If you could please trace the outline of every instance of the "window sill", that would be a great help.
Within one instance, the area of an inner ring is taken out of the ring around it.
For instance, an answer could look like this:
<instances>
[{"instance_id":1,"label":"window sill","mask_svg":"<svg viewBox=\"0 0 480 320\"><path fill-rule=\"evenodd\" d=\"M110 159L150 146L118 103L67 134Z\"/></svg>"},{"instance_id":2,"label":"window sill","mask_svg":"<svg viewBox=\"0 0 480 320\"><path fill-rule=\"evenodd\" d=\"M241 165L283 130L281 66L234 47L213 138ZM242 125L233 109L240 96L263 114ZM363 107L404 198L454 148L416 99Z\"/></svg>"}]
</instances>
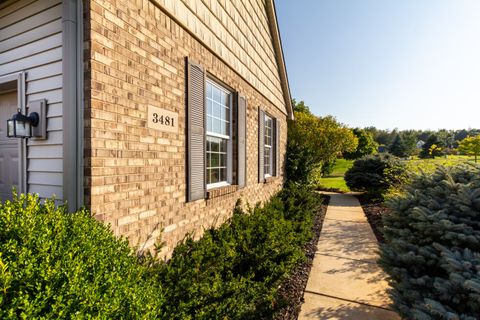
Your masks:
<instances>
[{"instance_id":1,"label":"window sill","mask_svg":"<svg viewBox=\"0 0 480 320\"><path fill-rule=\"evenodd\" d=\"M236 185L225 185L227 186L222 186L215 188L207 190L207 199L210 199L218 197L236 192L238 190L238 186Z\"/></svg>"},{"instance_id":2,"label":"window sill","mask_svg":"<svg viewBox=\"0 0 480 320\"><path fill-rule=\"evenodd\" d=\"M268 175L269 176L265 176L264 180L264 184L268 184L273 183L276 179L277 177L276 176L272 176Z\"/></svg>"}]
</instances>

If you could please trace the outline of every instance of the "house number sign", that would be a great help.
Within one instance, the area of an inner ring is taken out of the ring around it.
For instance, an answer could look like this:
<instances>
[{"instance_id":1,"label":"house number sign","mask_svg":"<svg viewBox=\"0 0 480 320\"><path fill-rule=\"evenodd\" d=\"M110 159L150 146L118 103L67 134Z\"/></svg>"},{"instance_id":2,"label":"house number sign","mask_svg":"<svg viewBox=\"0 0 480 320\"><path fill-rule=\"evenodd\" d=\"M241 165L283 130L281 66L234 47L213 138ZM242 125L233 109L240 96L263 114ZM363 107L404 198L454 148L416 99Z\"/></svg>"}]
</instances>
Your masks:
<instances>
[{"instance_id":1,"label":"house number sign","mask_svg":"<svg viewBox=\"0 0 480 320\"><path fill-rule=\"evenodd\" d=\"M178 131L178 113L177 113L156 107L152 106L148 106L148 116L147 127L153 129L161 131L177 133Z\"/></svg>"}]
</instances>

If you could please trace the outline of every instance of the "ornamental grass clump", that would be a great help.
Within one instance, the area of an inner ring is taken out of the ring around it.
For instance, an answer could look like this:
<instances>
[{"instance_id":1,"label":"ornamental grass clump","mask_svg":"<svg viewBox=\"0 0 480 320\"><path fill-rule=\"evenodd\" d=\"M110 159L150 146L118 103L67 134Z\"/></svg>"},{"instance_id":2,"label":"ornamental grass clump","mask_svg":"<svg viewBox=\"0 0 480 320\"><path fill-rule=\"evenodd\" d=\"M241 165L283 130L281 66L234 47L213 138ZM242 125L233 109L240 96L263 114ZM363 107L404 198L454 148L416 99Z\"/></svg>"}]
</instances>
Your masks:
<instances>
[{"instance_id":1,"label":"ornamental grass clump","mask_svg":"<svg viewBox=\"0 0 480 320\"><path fill-rule=\"evenodd\" d=\"M127 319L154 318L160 314L160 306L165 302L160 283L153 282L152 269L140 263L126 240L116 238L107 226L97 221L85 210L70 214L61 207L56 207L53 200L49 200L42 204L37 196L28 195L14 196L15 200L0 204L0 319L53 319L76 318Z\"/></svg>"},{"instance_id":2,"label":"ornamental grass clump","mask_svg":"<svg viewBox=\"0 0 480 320\"><path fill-rule=\"evenodd\" d=\"M471 320L478 319L480 315L480 166L472 165L460 165L452 168L439 167L433 174L419 174L406 188L403 194L390 200L388 204L393 211L384 217L386 243L381 248L381 265L389 275L392 286L393 307L406 319L460 319Z\"/></svg>"}]
</instances>

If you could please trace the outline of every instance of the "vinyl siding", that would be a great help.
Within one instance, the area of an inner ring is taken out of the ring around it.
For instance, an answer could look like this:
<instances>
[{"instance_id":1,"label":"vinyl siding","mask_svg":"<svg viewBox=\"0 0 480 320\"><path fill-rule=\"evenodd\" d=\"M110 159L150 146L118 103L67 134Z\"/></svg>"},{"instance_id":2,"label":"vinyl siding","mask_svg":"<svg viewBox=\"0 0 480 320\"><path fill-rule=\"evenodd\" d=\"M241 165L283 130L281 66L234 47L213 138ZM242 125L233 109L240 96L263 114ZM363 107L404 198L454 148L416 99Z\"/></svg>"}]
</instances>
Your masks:
<instances>
[{"instance_id":1,"label":"vinyl siding","mask_svg":"<svg viewBox=\"0 0 480 320\"><path fill-rule=\"evenodd\" d=\"M27 192L37 193L43 198L55 196L58 201L63 199L63 139L62 68L62 24L61 20L62 8L62 0L23 0L14 2L8 2L0 7L0 76L25 70L26 76L26 103L39 99L47 99L47 140L37 140L29 139L27 146Z\"/></svg>"}]
</instances>

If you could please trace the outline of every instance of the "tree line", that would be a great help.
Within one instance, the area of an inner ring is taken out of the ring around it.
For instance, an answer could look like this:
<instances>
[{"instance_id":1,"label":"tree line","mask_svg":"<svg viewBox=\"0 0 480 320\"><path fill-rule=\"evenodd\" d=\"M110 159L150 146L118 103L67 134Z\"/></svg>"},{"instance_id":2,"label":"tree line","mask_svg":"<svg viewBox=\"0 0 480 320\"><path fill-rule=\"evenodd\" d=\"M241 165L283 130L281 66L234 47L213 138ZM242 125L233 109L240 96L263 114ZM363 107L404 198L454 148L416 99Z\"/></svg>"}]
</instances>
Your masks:
<instances>
[{"instance_id":1,"label":"tree line","mask_svg":"<svg viewBox=\"0 0 480 320\"><path fill-rule=\"evenodd\" d=\"M435 131L429 130L385 130L374 127L358 128L351 128L344 124L340 123L332 116L319 117L313 114L304 102L293 99L292 103L296 120L288 122L287 156L286 163L286 177L291 181L307 184L316 179L317 174L326 175L330 173L337 158L341 157L352 160L376 153L388 153L401 158L416 156L423 158L432 158L452 154L458 154L475 155L475 160L480 153L480 129L447 130L443 129Z\"/></svg>"},{"instance_id":2,"label":"tree line","mask_svg":"<svg viewBox=\"0 0 480 320\"><path fill-rule=\"evenodd\" d=\"M388 152L400 157L418 156L422 158L429 158L439 156L462 153L469 154L475 154L464 148L467 146L462 146L462 142L467 138L480 136L480 129L472 129L450 130L445 129L435 130L400 130L396 129L392 130L377 129L376 127L368 127L363 129L366 132L371 135L374 141L378 144L380 152Z\"/></svg>"}]
</instances>

